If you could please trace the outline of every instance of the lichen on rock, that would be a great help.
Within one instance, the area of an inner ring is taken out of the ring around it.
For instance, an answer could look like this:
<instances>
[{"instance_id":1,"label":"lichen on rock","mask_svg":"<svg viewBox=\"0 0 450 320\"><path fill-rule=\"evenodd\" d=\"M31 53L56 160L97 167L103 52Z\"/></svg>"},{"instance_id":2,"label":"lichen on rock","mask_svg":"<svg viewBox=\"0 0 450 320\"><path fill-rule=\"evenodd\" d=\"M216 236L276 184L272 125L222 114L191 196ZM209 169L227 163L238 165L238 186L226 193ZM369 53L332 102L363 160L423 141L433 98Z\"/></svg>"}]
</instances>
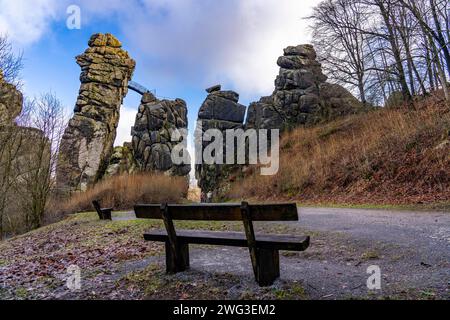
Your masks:
<instances>
[{"instance_id":1,"label":"lichen on rock","mask_svg":"<svg viewBox=\"0 0 450 320\"><path fill-rule=\"evenodd\" d=\"M134 158L131 143L124 143L124 145L115 147L113 150L105 176L109 177L114 176L126 174L132 174L138 171L136 162Z\"/></svg>"}]
</instances>

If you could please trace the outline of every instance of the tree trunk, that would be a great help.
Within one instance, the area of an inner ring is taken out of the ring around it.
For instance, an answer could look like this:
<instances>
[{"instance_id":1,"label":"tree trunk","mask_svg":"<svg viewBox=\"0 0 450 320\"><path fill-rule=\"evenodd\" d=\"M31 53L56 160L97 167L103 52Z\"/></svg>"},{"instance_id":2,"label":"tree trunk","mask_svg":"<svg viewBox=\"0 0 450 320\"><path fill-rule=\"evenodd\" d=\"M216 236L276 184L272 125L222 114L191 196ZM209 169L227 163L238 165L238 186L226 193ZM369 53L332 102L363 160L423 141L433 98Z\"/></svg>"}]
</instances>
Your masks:
<instances>
[{"instance_id":1,"label":"tree trunk","mask_svg":"<svg viewBox=\"0 0 450 320\"><path fill-rule=\"evenodd\" d=\"M384 5L383 1L377 1L377 3L386 26L388 33L389 42L390 42L393 53L394 58L396 62L396 66L398 73L398 80L401 87L402 94L405 101L410 102L411 100L411 94L406 80L405 71L403 67L400 49L396 41L396 37L390 19L389 10Z\"/></svg>"},{"instance_id":2,"label":"tree trunk","mask_svg":"<svg viewBox=\"0 0 450 320\"><path fill-rule=\"evenodd\" d=\"M437 70L438 75L441 83L445 98L445 99L450 106L450 97L448 85L446 77L445 72L441 63L439 55L439 52L433 40L433 39L430 38L431 46L433 50L434 54L434 59Z\"/></svg>"}]
</instances>

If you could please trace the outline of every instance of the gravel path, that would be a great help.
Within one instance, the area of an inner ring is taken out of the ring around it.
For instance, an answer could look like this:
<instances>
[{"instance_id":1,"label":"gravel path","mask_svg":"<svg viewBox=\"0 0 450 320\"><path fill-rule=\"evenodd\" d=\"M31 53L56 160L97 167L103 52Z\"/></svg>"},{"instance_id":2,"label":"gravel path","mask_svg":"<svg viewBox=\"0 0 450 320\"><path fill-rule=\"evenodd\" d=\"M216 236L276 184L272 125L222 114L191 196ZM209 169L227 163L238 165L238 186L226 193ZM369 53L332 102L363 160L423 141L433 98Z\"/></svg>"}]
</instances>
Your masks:
<instances>
[{"instance_id":1,"label":"gravel path","mask_svg":"<svg viewBox=\"0 0 450 320\"><path fill-rule=\"evenodd\" d=\"M353 237L358 238L376 241L382 241L417 249L425 254L431 254L434 252L449 258L450 250L450 212L422 212L400 211L345 209L299 208L300 219L299 224L307 227L313 230L324 231L341 232Z\"/></svg>"}]
</instances>

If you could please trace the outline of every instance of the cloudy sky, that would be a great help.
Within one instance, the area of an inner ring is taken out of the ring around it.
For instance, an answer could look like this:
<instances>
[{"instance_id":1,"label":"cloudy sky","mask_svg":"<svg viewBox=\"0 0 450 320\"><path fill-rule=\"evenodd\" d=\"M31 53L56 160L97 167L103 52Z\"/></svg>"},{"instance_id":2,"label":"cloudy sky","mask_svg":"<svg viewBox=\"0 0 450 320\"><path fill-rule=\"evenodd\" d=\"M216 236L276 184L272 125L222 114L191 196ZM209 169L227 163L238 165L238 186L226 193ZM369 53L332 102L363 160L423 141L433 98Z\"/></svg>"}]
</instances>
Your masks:
<instances>
[{"instance_id":1,"label":"cloudy sky","mask_svg":"<svg viewBox=\"0 0 450 320\"><path fill-rule=\"evenodd\" d=\"M50 90L60 98L70 113L75 103L79 87L79 68L73 57L85 51L90 35L97 32L110 32L117 36L137 63L134 80L153 90L161 97L182 98L188 102L190 129L194 126L198 110L206 95L205 88L218 83L222 84L224 89L235 90L241 94L241 103L246 105L264 95L270 95L273 90L273 83L278 70L276 60L284 47L309 42L310 33L307 27L308 23L303 18L309 15L312 7L320 0L98 0L0 0L0 34L7 34L17 50L24 53L24 69L22 74L25 94L31 97ZM140 97L131 91L124 102L116 146L130 140L130 129L133 124ZM81 30L69 30L65 24L68 17L67 10L70 5L77 5L81 10Z\"/></svg>"}]
</instances>

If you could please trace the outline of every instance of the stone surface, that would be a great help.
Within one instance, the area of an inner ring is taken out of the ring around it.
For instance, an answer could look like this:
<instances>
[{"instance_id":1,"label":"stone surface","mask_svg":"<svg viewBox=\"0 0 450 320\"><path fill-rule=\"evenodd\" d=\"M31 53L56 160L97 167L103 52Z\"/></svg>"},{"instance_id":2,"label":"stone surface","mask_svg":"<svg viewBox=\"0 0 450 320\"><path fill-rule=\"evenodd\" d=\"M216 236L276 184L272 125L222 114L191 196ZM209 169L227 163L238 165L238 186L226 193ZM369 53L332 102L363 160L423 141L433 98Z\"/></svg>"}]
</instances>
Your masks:
<instances>
[{"instance_id":1,"label":"stone surface","mask_svg":"<svg viewBox=\"0 0 450 320\"><path fill-rule=\"evenodd\" d=\"M340 117L356 113L364 110L362 103L346 89L340 85L336 84L324 83L320 85L320 96L322 105L324 106L323 109L328 114L324 114L326 118L334 119Z\"/></svg>"},{"instance_id":2,"label":"stone surface","mask_svg":"<svg viewBox=\"0 0 450 320\"><path fill-rule=\"evenodd\" d=\"M209 88L206 89L207 94L208 93L211 93L216 91L220 91L221 89L221 85L216 85L214 86L213 86Z\"/></svg>"},{"instance_id":3,"label":"stone surface","mask_svg":"<svg viewBox=\"0 0 450 320\"><path fill-rule=\"evenodd\" d=\"M214 91L207 96L199 111L197 126L195 134L196 144L196 148L201 146L201 150L197 150L197 154L199 153L203 154L204 149L212 142L203 141L200 145L200 139L208 129L215 129L220 130L223 134L224 139L226 139L226 130L231 129L243 129L246 107L238 103L239 99L239 94L232 91ZM213 198L217 196L219 192L218 187L223 181L229 179L230 174L238 167L234 165L218 164L201 164L196 166L196 177L198 181L198 186L202 189L203 200L205 200L207 194L211 194ZM224 164L226 157L226 150L224 147L223 154Z\"/></svg>"},{"instance_id":4,"label":"stone surface","mask_svg":"<svg viewBox=\"0 0 450 320\"><path fill-rule=\"evenodd\" d=\"M119 117L120 108L127 91L128 82L131 78L135 68L135 61L130 58L127 52L122 49L120 41L110 34L94 34L89 41L89 48L81 55L76 58L78 65L82 68L80 77L81 85L73 116L69 123L62 140L57 175L58 188L62 193L77 191L83 191L103 177L106 171L113 149Z\"/></svg>"},{"instance_id":5,"label":"stone surface","mask_svg":"<svg viewBox=\"0 0 450 320\"><path fill-rule=\"evenodd\" d=\"M281 67L275 82L275 90L271 96L262 98L258 101L250 104L247 116L246 127L260 129L277 129L284 130L303 125L312 125L331 120L337 117L355 113L363 109L362 105L351 93L341 86L326 83L327 78L322 72L321 64L316 60L317 56L312 45L300 45L284 48L284 55L279 58L277 64Z\"/></svg>"},{"instance_id":6,"label":"stone surface","mask_svg":"<svg viewBox=\"0 0 450 320\"><path fill-rule=\"evenodd\" d=\"M278 129L282 131L292 129L297 127L314 125L364 110L363 106L351 93L341 86L327 83L327 77L323 74L321 64L316 60L317 55L312 45L300 45L286 48L283 55L276 61L280 69L275 82L275 90L271 96L262 97L260 100L249 105L245 127L247 129ZM239 96L234 93L219 91L214 91L207 98L200 110L199 117L203 124L203 130L214 128L221 130L241 128L244 111L237 103ZM211 192L214 198L219 199L222 193L233 178L241 174L247 168L242 165L196 165L196 175L203 194ZM229 101L221 99L223 97Z\"/></svg>"},{"instance_id":7,"label":"stone surface","mask_svg":"<svg viewBox=\"0 0 450 320\"><path fill-rule=\"evenodd\" d=\"M106 176L114 176L126 174L132 174L138 171L136 162L134 158L131 143L126 143L122 146L114 147L112 155L110 159L108 167L106 171Z\"/></svg>"},{"instance_id":8,"label":"stone surface","mask_svg":"<svg viewBox=\"0 0 450 320\"><path fill-rule=\"evenodd\" d=\"M149 92L143 95L134 126L132 129L132 147L134 158L140 171L149 171L162 172L169 175L180 176L187 176L191 170L191 165L188 163L181 165L175 165L172 161L171 153L174 147L183 140L171 141L173 131L179 129L187 129L188 124L187 113L187 107L185 101L178 99L174 101L164 100L159 100Z\"/></svg>"},{"instance_id":9,"label":"stone surface","mask_svg":"<svg viewBox=\"0 0 450 320\"><path fill-rule=\"evenodd\" d=\"M200 109L199 114L199 119L218 120L225 121L242 123L245 117L246 107L238 103L239 98L238 94L232 91L215 91L208 95L208 96L203 104Z\"/></svg>"},{"instance_id":10,"label":"stone surface","mask_svg":"<svg viewBox=\"0 0 450 320\"><path fill-rule=\"evenodd\" d=\"M3 77L2 71L0 69L0 126L5 126L13 124L17 116L19 116L22 110L23 100L23 96L21 92L13 85L6 82Z\"/></svg>"}]
</instances>

